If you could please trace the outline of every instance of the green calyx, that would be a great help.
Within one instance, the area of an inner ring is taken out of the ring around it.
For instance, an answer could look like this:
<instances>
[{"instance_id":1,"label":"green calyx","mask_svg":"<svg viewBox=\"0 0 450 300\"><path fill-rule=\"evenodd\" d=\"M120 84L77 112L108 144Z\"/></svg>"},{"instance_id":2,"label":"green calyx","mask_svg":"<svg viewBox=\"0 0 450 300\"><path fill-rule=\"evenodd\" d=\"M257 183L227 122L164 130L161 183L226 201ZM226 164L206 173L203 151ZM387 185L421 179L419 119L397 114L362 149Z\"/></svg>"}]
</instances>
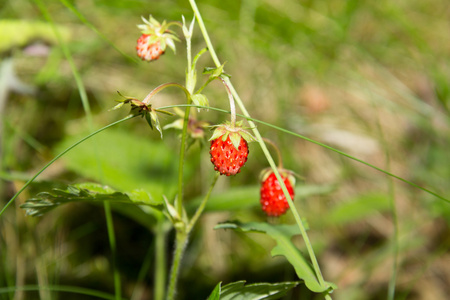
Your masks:
<instances>
[{"instance_id":1,"label":"green calyx","mask_svg":"<svg viewBox=\"0 0 450 300\"><path fill-rule=\"evenodd\" d=\"M242 121L238 121L233 129L229 122L221 125L218 125L216 129L214 130L213 134L209 140L210 141L220 138L225 141L229 138L235 148L238 150L240 143L242 137L246 142L252 142L256 140L251 134L242 128Z\"/></svg>"},{"instance_id":2,"label":"green calyx","mask_svg":"<svg viewBox=\"0 0 450 300\"><path fill-rule=\"evenodd\" d=\"M296 182L296 179L295 174L293 171L281 168L277 168L281 176L288 179L292 187L294 187ZM259 177L261 182L265 182L267 179L273 172L272 168L269 167L264 169L260 172Z\"/></svg>"},{"instance_id":3,"label":"green calyx","mask_svg":"<svg viewBox=\"0 0 450 300\"><path fill-rule=\"evenodd\" d=\"M158 42L161 42L160 47L164 52L167 45L175 52L176 49L174 41L180 41L175 32L169 29L170 26L175 25L180 25L175 22L168 22L164 21L161 23L159 22L150 15L148 19L142 18L144 24L140 24L136 26L141 30L141 33L145 34L150 35L149 42L151 44Z\"/></svg>"}]
</instances>

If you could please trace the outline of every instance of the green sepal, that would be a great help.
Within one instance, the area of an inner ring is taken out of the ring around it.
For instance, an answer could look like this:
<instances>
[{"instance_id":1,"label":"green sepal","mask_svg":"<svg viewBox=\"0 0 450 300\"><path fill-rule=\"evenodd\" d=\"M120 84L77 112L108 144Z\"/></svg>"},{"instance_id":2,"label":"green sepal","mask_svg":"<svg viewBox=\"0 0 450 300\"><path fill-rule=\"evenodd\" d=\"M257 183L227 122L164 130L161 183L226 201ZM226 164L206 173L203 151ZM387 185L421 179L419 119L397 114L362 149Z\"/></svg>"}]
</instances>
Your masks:
<instances>
[{"instance_id":1,"label":"green sepal","mask_svg":"<svg viewBox=\"0 0 450 300\"><path fill-rule=\"evenodd\" d=\"M213 134L209 140L210 141L214 140L222 136L227 135L228 131L223 127L219 127L214 130ZM226 141L226 136L225 139Z\"/></svg>"},{"instance_id":2,"label":"green sepal","mask_svg":"<svg viewBox=\"0 0 450 300\"><path fill-rule=\"evenodd\" d=\"M152 110L150 113L151 117L155 124L156 129L160 132L161 138L162 140L163 136L163 135L159 120L157 114L155 110Z\"/></svg>"},{"instance_id":3,"label":"green sepal","mask_svg":"<svg viewBox=\"0 0 450 300\"><path fill-rule=\"evenodd\" d=\"M147 112L143 115L145 115L145 118L148 124L153 131L153 127L151 118L149 113Z\"/></svg>"},{"instance_id":4,"label":"green sepal","mask_svg":"<svg viewBox=\"0 0 450 300\"><path fill-rule=\"evenodd\" d=\"M122 107L125 103L125 101L121 101L121 102L113 107L114 108L109 109L109 111L117 110L118 109Z\"/></svg>"},{"instance_id":5,"label":"green sepal","mask_svg":"<svg viewBox=\"0 0 450 300\"><path fill-rule=\"evenodd\" d=\"M248 132L244 130L240 130L239 132L241 136L245 141L250 142L255 142L256 140L256 138Z\"/></svg>"},{"instance_id":6,"label":"green sepal","mask_svg":"<svg viewBox=\"0 0 450 300\"><path fill-rule=\"evenodd\" d=\"M237 132L230 132L229 136L230 138L230 140L235 148L238 150L241 140L241 134Z\"/></svg>"}]
</instances>

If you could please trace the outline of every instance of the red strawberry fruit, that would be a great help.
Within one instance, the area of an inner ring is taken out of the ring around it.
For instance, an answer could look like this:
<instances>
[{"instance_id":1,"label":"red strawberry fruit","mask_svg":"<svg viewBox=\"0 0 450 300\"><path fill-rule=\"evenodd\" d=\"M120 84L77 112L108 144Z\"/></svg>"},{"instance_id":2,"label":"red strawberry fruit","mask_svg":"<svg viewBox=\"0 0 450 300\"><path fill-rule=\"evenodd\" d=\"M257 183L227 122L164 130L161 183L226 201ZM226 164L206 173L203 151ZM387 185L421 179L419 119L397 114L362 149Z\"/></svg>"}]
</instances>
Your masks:
<instances>
[{"instance_id":1,"label":"red strawberry fruit","mask_svg":"<svg viewBox=\"0 0 450 300\"><path fill-rule=\"evenodd\" d=\"M267 169L262 172L262 186L260 190L260 196L261 194L260 202L262 206L262 210L269 216L279 217L283 214L289 209L289 205L284 194L279 182L271 169ZM293 185L295 185L294 179L290 172L282 169L279 170L281 176L292 199L294 199L294 194Z\"/></svg>"},{"instance_id":2,"label":"red strawberry fruit","mask_svg":"<svg viewBox=\"0 0 450 300\"><path fill-rule=\"evenodd\" d=\"M211 161L214 165L214 169L222 175L230 176L231 175L235 175L240 172L241 167L243 167L247 160L249 152L248 147L248 142L255 140L251 135L240 127L240 126L233 128L227 124L218 126L214 132L210 140L211 142L210 153L211 157Z\"/></svg>"}]
</instances>

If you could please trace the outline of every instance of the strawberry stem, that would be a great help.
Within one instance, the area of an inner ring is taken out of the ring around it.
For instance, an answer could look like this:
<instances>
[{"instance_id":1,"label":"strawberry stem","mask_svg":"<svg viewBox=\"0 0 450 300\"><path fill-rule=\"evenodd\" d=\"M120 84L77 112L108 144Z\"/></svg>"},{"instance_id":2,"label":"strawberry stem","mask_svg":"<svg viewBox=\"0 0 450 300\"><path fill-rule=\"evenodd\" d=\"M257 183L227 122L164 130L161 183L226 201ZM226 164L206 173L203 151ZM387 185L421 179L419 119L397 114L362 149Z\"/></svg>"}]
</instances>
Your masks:
<instances>
[{"instance_id":1,"label":"strawberry stem","mask_svg":"<svg viewBox=\"0 0 450 300\"><path fill-rule=\"evenodd\" d=\"M166 83L159 86L154 89L146 96L142 102L146 105L149 105L151 98L164 89L172 86L177 87L181 89L185 92L187 98L189 99L191 98L191 94L185 87L180 84L176 83Z\"/></svg>"},{"instance_id":2,"label":"strawberry stem","mask_svg":"<svg viewBox=\"0 0 450 300\"><path fill-rule=\"evenodd\" d=\"M271 145L276 151L278 159L278 169L283 169L283 166L281 153L279 149L275 143L269 139L263 137L262 140Z\"/></svg>"},{"instance_id":3,"label":"strawberry stem","mask_svg":"<svg viewBox=\"0 0 450 300\"><path fill-rule=\"evenodd\" d=\"M222 76L219 76L220 79L224 85L226 89L230 104L231 120L231 125L230 127L232 130L235 129L236 123L236 114L235 103L234 98L229 87L227 83Z\"/></svg>"}]
</instances>

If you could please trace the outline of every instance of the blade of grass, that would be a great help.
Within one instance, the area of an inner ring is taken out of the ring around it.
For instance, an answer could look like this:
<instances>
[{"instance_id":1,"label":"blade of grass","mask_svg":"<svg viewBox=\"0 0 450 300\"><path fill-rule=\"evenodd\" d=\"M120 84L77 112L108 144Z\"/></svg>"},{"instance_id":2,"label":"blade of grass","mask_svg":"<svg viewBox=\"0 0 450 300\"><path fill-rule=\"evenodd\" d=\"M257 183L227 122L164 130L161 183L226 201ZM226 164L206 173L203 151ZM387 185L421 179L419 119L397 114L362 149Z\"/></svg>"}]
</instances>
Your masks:
<instances>
[{"instance_id":1,"label":"blade of grass","mask_svg":"<svg viewBox=\"0 0 450 300\"><path fill-rule=\"evenodd\" d=\"M133 62L137 63L140 61L136 58L131 57L121 50L109 39L102 33L90 22L85 18L81 12L76 9L73 5L66 0L60 0L60 2L68 8L74 15L78 17L80 21L93 31L101 38L114 48L118 52L129 60Z\"/></svg>"},{"instance_id":2,"label":"blade of grass","mask_svg":"<svg viewBox=\"0 0 450 300\"><path fill-rule=\"evenodd\" d=\"M62 38L51 17L51 16L46 7L40 0L35 0L36 3L44 16L51 25L60 46L69 64L75 80L78 89L85 114L87 119L88 125L91 130L93 129L93 119L87 93L80 75L77 69L70 51L68 47ZM104 202L104 208L106 220L108 236L111 250L113 274L114 280L116 299L120 299L121 295L120 275L116 266L116 244L113 223L111 206L109 202ZM94 145L94 153L97 158L97 165L99 174L103 173L101 166L98 159L98 152L96 147Z\"/></svg>"},{"instance_id":3,"label":"blade of grass","mask_svg":"<svg viewBox=\"0 0 450 300\"><path fill-rule=\"evenodd\" d=\"M44 290L49 291L64 292L83 295L90 296L102 299L112 300L116 299L114 295L107 294L107 293L85 288L73 286L56 285L54 286L50 285L48 286L30 285L25 286L18 286L4 287L0 287L0 294L12 292L20 290L21 291L39 291ZM120 297L119 300L123 300Z\"/></svg>"}]
</instances>

